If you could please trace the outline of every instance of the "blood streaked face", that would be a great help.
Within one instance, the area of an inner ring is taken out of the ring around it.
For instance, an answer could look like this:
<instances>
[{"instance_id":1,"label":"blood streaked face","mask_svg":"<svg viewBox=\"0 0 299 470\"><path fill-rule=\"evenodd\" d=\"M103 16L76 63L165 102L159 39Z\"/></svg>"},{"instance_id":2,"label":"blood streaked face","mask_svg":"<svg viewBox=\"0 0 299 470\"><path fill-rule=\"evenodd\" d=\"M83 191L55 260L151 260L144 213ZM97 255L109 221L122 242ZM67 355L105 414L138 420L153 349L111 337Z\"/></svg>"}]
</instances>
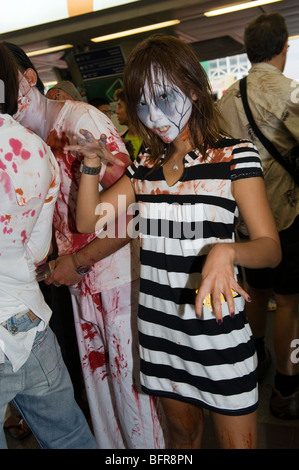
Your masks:
<instances>
[{"instance_id":1,"label":"blood streaked face","mask_svg":"<svg viewBox=\"0 0 299 470\"><path fill-rule=\"evenodd\" d=\"M44 139L48 136L43 135L46 121L46 99L35 86L36 82L35 77L37 75L32 76L31 69L27 69L23 74L19 70L19 83L18 106L17 112L13 116L13 118L27 128L33 131Z\"/></svg>"},{"instance_id":2,"label":"blood streaked face","mask_svg":"<svg viewBox=\"0 0 299 470\"><path fill-rule=\"evenodd\" d=\"M21 73L22 72L18 71L19 82L18 103L18 109L16 113L14 114L13 118L19 122L21 121L29 106L31 101L30 94L31 88L25 76L25 74L21 74Z\"/></svg>"},{"instance_id":3,"label":"blood streaked face","mask_svg":"<svg viewBox=\"0 0 299 470\"><path fill-rule=\"evenodd\" d=\"M145 126L160 137L165 143L169 143L175 140L182 132L189 120L192 110L192 102L178 87L174 86L158 75L154 81L154 93L152 97L147 81L145 84L145 93L141 98L137 108L137 113L139 118Z\"/></svg>"}]
</instances>

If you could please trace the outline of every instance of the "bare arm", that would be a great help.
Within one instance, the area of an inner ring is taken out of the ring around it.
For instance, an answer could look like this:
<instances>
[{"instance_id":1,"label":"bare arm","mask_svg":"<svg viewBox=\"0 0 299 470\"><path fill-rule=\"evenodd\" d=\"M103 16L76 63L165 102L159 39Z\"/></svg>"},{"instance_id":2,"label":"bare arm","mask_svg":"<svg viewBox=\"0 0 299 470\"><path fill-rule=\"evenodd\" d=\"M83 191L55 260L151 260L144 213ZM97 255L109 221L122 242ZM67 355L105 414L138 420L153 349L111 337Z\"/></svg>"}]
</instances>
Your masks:
<instances>
[{"instance_id":1,"label":"bare arm","mask_svg":"<svg viewBox=\"0 0 299 470\"><path fill-rule=\"evenodd\" d=\"M94 139L91 133L84 130L82 134L87 136L89 140L83 141L75 145L67 146L65 150L78 151L84 155L84 165L91 167L99 167L103 160L108 163L110 172L106 170L101 183L103 187L109 186L123 174L128 164L128 156L125 154L117 154L118 158L111 153L105 142L104 135L102 141ZM82 232L89 233L95 232L96 224L99 218L96 214L96 208L100 202L99 183L99 175L87 175L82 173L80 180L80 184L77 203L76 213L78 224L78 230ZM114 210L113 204L107 204L112 208L108 212L111 221L115 222L113 229L113 236L108 236L97 238L76 252L76 258L81 265L92 265L110 255L128 243L132 239L128 236L127 231L119 237L118 230L118 223L117 219L119 210ZM64 255L56 259L55 269L45 282L49 284L55 282L59 284L72 285L80 281L82 277L76 273L74 259L73 255ZM108 189L114 201L117 209L117 193L113 190ZM131 217L124 214L121 224L125 225ZM129 178L125 177L128 181L128 188L134 193ZM108 221L105 216L103 226ZM106 199L104 190L103 200ZM123 211L125 214L126 206ZM114 164L116 160L117 165Z\"/></svg>"},{"instance_id":2,"label":"bare arm","mask_svg":"<svg viewBox=\"0 0 299 470\"><path fill-rule=\"evenodd\" d=\"M274 219L269 205L263 178L248 178L250 179L236 181L233 185L234 195L240 212L246 225L250 238L250 242L237 244L236 260L236 264L250 268L261 268L268 267L273 268L277 266L281 260L281 253L280 242Z\"/></svg>"},{"instance_id":3,"label":"bare arm","mask_svg":"<svg viewBox=\"0 0 299 470\"><path fill-rule=\"evenodd\" d=\"M114 237L113 238L107 237L101 239L97 238L76 252L76 260L82 265L86 265L90 266L110 255L124 246L132 239L128 236L122 238ZM45 283L50 284L54 282L58 284L62 284L70 286L78 283L83 278L75 270L74 256L69 254L58 257L55 261L55 268L52 274L45 281Z\"/></svg>"},{"instance_id":4,"label":"bare arm","mask_svg":"<svg viewBox=\"0 0 299 470\"><path fill-rule=\"evenodd\" d=\"M79 132L83 135L76 137L77 145L65 146L65 150L69 150L75 152L80 152L84 157L83 164L89 167L97 168L104 162L109 162L105 172L105 178L101 181L101 185L105 188L110 188L112 184L119 179L119 181L113 185L113 189L104 191L100 195L98 185L98 175L89 175L82 173L80 181L77 204L76 217L77 228L79 232L86 233L92 233L101 228L101 222L103 211L110 207L108 211L107 216L104 220L103 225L113 221L120 215L118 204L118 195L124 196L126 201L126 207L122 206L122 210L126 210L129 206L135 202L135 195L131 184L129 178L125 177L120 178L124 173L126 167L129 163L128 156L124 154L118 154L115 157L110 151L106 144L106 137L103 133L100 139L95 139L91 133L83 129ZM102 208L99 204L102 203Z\"/></svg>"},{"instance_id":5,"label":"bare arm","mask_svg":"<svg viewBox=\"0 0 299 470\"><path fill-rule=\"evenodd\" d=\"M75 268L78 267L78 264L92 266L121 248L127 244L131 239L126 228L128 223L132 218L134 214L127 215L124 210L119 219L115 218L117 215L112 205L108 206L113 208L107 211L113 223L102 233L92 241L76 252L76 256L72 255L64 255L57 258L55 262L55 268L52 274L44 281L48 284L54 282L59 284L72 285L78 283L83 277L77 274ZM85 175L88 184L89 179L94 179L94 176ZM105 217L102 225L106 225L107 218ZM98 179L95 184L98 189ZM84 209L84 215L89 212ZM93 227L92 232L95 232L95 227ZM115 196L114 190L111 195ZM132 185L129 180L130 187ZM97 189L97 194L99 194Z\"/></svg>"},{"instance_id":6,"label":"bare arm","mask_svg":"<svg viewBox=\"0 0 299 470\"><path fill-rule=\"evenodd\" d=\"M91 175L82 174L78 195L76 216L77 228L79 232L86 233L90 233L98 231L106 225L112 223L126 211L129 206L135 202L135 194L129 178L125 175L120 178L117 182L108 189L99 193L98 188L98 181L96 177ZM119 204L120 196L124 203Z\"/></svg>"},{"instance_id":7,"label":"bare arm","mask_svg":"<svg viewBox=\"0 0 299 470\"><path fill-rule=\"evenodd\" d=\"M233 243L219 243L214 245L207 257L202 273L202 283L196 298L196 314L201 317L203 301L210 292L212 296L213 307L217 321L222 319L220 295L222 293L226 299L230 313L234 314L234 305L231 288L243 296L245 300L250 301L248 294L244 291L234 278L234 264L250 268L274 267L281 261L281 252L279 238L267 198L264 183L261 178L250 178L234 181L233 186L234 196L247 228L250 238L249 242Z\"/></svg>"},{"instance_id":8,"label":"bare arm","mask_svg":"<svg viewBox=\"0 0 299 470\"><path fill-rule=\"evenodd\" d=\"M103 219L103 225L112 222L135 201L135 195L130 180L127 176L120 177L128 164L120 154L117 159L123 163L118 169L115 166L112 172L109 167L105 173L105 178L101 183L103 187L108 189L99 193L98 184L98 175L90 175L82 173L80 181L77 204L76 215L77 230L83 233L92 233L101 228L101 219ZM108 148L105 144L104 137L100 141L96 140L88 133L90 143L82 145L76 149L84 155L84 165L91 167L97 167L105 160L113 161L113 156ZM122 205L121 212L119 209L118 198L119 194L125 201L125 205ZM116 179L120 178L117 182L112 185L112 178ZM103 218L103 214L106 210L106 217ZM70 146L69 150L74 150ZM117 171L117 177L114 175Z\"/></svg>"}]
</instances>

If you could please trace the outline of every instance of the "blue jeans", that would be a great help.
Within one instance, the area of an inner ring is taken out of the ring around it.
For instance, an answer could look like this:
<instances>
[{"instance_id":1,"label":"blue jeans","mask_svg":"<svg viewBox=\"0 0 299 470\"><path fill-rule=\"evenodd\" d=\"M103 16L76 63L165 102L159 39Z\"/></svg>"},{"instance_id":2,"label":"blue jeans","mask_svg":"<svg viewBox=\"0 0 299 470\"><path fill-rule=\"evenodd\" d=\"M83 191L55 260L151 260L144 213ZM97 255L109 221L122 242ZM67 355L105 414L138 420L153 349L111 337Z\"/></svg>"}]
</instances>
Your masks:
<instances>
[{"instance_id":1,"label":"blue jeans","mask_svg":"<svg viewBox=\"0 0 299 470\"><path fill-rule=\"evenodd\" d=\"M73 387L61 355L60 349L55 336L49 327L43 331L37 333L29 358L26 362L17 372L13 372L11 362L5 356L5 362L0 364L0 449L6 449L7 445L3 429L4 418L7 405L10 401L19 411L32 430L41 448L50 449L96 449L97 445L83 414L74 398ZM12 324L14 329L11 333L18 328L17 332L26 331L38 324L39 319L32 322L26 313L22 317L12 322L7 322L6 328L10 331Z\"/></svg>"}]
</instances>

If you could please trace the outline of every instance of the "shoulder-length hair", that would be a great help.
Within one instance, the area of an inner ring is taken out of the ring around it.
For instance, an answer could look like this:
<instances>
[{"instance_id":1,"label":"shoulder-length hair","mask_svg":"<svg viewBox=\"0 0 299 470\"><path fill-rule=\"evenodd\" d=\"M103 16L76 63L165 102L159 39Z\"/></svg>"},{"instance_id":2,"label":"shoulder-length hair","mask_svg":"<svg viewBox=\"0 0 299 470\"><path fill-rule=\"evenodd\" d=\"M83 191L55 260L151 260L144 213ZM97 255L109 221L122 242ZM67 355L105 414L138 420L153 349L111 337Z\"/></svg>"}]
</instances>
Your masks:
<instances>
[{"instance_id":1,"label":"shoulder-length hair","mask_svg":"<svg viewBox=\"0 0 299 470\"><path fill-rule=\"evenodd\" d=\"M1 84L4 88L4 103L0 103L0 112L4 114L5 113L12 115L16 113L17 109L18 91L19 88L18 71L17 65L12 54L3 43L0 42L0 76Z\"/></svg>"},{"instance_id":2,"label":"shoulder-length hair","mask_svg":"<svg viewBox=\"0 0 299 470\"><path fill-rule=\"evenodd\" d=\"M154 35L144 40L135 47L129 57L125 69L123 79L128 111L130 119L138 134L150 149L150 155L149 159L153 164L158 164L163 154L165 154L164 162L170 158L174 146L170 143L165 150L165 143L155 134L144 126L137 116L137 107L144 93L145 83L147 83L151 94L154 100L154 80L158 76L172 85L179 88L193 103L191 116L189 122L191 144L205 155L206 149L214 144L219 138L220 129L214 99L208 79L205 72L192 48L186 43L172 36L166 36ZM193 92L197 97L196 101L192 101ZM153 69L155 77L151 76Z\"/></svg>"}]
</instances>

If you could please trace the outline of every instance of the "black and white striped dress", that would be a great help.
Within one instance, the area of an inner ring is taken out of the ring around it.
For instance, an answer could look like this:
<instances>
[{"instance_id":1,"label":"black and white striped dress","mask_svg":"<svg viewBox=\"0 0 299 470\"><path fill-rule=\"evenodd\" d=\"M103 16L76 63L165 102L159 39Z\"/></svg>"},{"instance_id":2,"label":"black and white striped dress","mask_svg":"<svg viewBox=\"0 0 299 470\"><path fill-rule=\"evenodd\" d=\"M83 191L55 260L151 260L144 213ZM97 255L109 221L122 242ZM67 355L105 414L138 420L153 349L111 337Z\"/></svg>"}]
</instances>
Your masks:
<instances>
[{"instance_id":1,"label":"black and white striped dress","mask_svg":"<svg viewBox=\"0 0 299 470\"><path fill-rule=\"evenodd\" d=\"M235 297L236 314L234 319L229 316L227 304L223 303L223 323L219 325L208 301L205 302L202 320L196 317L194 308L195 290L200 285L202 260L210 245L216 242L234 242L234 230L238 210L231 192L231 182L237 179L262 176L260 159L256 149L251 142L222 138L213 149L209 149L207 159L203 163L201 153L197 150L187 153L184 162L185 170L180 180L170 188L166 183L162 167L150 173L146 155L137 159L127 171L135 191L140 213L141 263L141 275L139 309L139 333L141 364L141 381L143 389L148 394L172 398L196 404L205 408L226 414L242 414L252 412L257 407L256 356L251 332L244 309L244 300L239 295Z\"/></svg>"}]
</instances>

